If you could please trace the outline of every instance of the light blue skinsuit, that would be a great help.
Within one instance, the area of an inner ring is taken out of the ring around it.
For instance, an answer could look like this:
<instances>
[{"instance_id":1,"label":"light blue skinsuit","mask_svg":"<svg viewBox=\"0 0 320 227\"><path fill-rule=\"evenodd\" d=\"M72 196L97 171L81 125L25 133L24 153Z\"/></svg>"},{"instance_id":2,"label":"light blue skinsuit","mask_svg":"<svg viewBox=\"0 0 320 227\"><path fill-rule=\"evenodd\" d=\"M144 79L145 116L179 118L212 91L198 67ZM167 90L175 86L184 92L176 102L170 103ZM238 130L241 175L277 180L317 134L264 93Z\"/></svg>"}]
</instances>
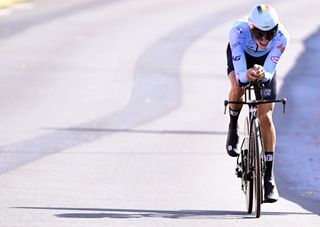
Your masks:
<instances>
[{"instance_id":1,"label":"light blue skinsuit","mask_svg":"<svg viewBox=\"0 0 320 227\"><path fill-rule=\"evenodd\" d=\"M237 78L241 83L245 83L249 82L246 75L247 67L245 56L245 52L250 55L254 57L261 57L269 52L267 57L263 66L265 71L265 77L263 82L271 81L275 72L277 64L279 60L287 45L289 38L288 32L281 23L279 23L277 32L275 37L271 40L266 49L260 49L252 38L252 34L249 26L248 17L245 17L237 21L236 21L229 33L229 40L232 53L232 57L235 73Z\"/></svg>"}]
</instances>

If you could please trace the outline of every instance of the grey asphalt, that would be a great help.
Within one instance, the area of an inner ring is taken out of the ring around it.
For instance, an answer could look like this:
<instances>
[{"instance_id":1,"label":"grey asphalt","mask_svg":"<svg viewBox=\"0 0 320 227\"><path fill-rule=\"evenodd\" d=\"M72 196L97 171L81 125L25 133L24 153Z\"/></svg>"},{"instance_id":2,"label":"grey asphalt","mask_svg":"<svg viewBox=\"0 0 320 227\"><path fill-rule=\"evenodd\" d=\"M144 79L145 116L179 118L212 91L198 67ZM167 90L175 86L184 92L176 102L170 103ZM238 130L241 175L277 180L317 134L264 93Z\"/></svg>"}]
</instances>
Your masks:
<instances>
[{"instance_id":1,"label":"grey asphalt","mask_svg":"<svg viewBox=\"0 0 320 227\"><path fill-rule=\"evenodd\" d=\"M228 30L235 19L247 13L255 1L238 2L234 1L215 3L205 0L200 3L194 0L130 1L104 1L72 0L61 2L50 0L34 1L25 8L13 8L2 16L0 23L0 42L2 69L0 80L1 131L0 136L0 226L227 226L246 226L250 224L264 226L277 226L281 223L290 226L319 226L319 171L317 167L317 130L314 126L317 121L317 105L312 105L317 99L317 65L313 63L319 54L317 47L319 20L314 20L319 5L319 1L295 1L288 10L287 1L274 2L291 34L291 43L278 71L279 79L279 97L288 97L287 115L275 114L278 131L276 174L281 196L279 203L262 205L262 218L257 220L245 212L244 196L240 189L240 183L234 174L235 161L227 156L224 147L228 117L223 114L223 101L227 96L229 84L225 74L225 51ZM309 11L302 19L296 16L301 10Z\"/></svg>"}]
</instances>

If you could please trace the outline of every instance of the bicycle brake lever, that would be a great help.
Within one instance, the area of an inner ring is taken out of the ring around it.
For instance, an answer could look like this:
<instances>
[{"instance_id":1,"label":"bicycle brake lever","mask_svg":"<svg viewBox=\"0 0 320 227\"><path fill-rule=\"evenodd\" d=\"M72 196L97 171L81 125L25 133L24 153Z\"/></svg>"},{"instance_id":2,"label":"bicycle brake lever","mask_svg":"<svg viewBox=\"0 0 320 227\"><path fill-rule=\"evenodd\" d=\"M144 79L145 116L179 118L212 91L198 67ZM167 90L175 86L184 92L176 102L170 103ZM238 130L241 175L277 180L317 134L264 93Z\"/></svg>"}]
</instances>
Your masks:
<instances>
[{"instance_id":1,"label":"bicycle brake lever","mask_svg":"<svg viewBox=\"0 0 320 227\"><path fill-rule=\"evenodd\" d=\"M286 102L287 102L286 98L283 98L281 102L282 102L283 106L283 114L285 114L286 110Z\"/></svg>"},{"instance_id":2,"label":"bicycle brake lever","mask_svg":"<svg viewBox=\"0 0 320 227\"><path fill-rule=\"evenodd\" d=\"M226 114L227 104L228 106L228 100L225 100L224 103L225 109L224 110L224 114Z\"/></svg>"}]
</instances>

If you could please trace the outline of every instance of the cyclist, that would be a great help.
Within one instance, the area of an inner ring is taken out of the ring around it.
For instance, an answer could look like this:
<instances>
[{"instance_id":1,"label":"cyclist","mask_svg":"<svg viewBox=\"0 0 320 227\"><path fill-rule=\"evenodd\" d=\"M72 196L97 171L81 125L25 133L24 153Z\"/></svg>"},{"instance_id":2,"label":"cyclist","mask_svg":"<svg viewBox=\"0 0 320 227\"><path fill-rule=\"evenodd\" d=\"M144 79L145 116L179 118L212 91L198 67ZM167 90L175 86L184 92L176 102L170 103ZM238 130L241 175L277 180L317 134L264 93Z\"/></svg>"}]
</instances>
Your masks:
<instances>
[{"instance_id":1,"label":"cyclist","mask_svg":"<svg viewBox=\"0 0 320 227\"><path fill-rule=\"evenodd\" d=\"M264 100L272 100L276 99L277 92L276 87L276 68L279 60L286 47L289 38L288 33L281 23L279 22L277 14L275 10L271 5L261 4L256 6L251 10L250 15L236 21L229 33L229 42L227 48L228 77L231 83L231 88L229 94L229 101L241 101L243 97L244 91L243 85L247 84L251 81L261 81L265 84L264 95L259 87L255 87L255 94L257 99L261 99L263 94ZM266 170L264 180L265 197L263 202L277 202L279 195L276 186L273 173L273 164L276 141L276 133L272 117L274 107L274 103L258 105L258 117L260 122L266 157ZM242 106L238 104L230 104L229 109L230 120L226 146L227 152L230 156L237 157L239 153L237 146L239 141L238 128L238 119Z\"/></svg>"}]
</instances>

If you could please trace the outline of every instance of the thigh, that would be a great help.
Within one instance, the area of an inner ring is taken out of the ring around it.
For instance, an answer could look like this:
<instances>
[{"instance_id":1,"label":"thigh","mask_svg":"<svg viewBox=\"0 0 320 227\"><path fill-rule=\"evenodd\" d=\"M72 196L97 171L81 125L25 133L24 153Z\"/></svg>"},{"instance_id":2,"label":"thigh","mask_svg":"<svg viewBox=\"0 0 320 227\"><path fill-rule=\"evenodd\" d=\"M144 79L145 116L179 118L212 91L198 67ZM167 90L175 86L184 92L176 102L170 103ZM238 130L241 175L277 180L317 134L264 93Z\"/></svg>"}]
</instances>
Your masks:
<instances>
[{"instance_id":1,"label":"thigh","mask_svg":"<svg viewBox=\"0 0 320 227\"><path fill-rule=\"evenodd\" d=\"M234 67L232 59L232 54L230 46L230 44L228 43L226 52L227 58L227 72L228 76L233 70L234 72Z\"/></svg>"},{"instance_id":2,"label":"thigh","mask_svg":"<svg viewBox=\"0 0 320 227\"><path fill-rule=\"evenodd\" d=\"M258 105L258 117L266 115L272 116L272 112L273 114L275 104L273 103L268 103L266 104Z\"/></svg>"}]
</instances>

